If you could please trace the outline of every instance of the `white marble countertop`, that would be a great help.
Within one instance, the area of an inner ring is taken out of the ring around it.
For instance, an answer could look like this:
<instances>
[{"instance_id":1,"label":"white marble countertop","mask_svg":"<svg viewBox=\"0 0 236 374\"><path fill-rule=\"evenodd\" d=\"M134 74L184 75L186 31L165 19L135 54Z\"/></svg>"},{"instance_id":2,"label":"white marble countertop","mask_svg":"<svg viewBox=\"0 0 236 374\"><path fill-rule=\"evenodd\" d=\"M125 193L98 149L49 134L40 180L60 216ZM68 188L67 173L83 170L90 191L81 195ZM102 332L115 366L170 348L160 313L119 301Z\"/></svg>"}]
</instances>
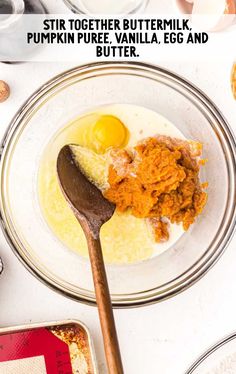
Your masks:
<instances>
[{"instance_id":1,"label":"white marble countertop","mask_svg":"<svg viewBox=\"0 0 236 374\"><path fill-rule=\"evenodd\" d=\"M123 310L115 310L115 314L124 364L125 373L132 374L156 373L165 374L183 374L188 367L203 351L222 337L236 329L235 315L236 311L236 284L235 280L236 258L236 236L233 240L220 260L197 284L178 296L162 303L137 309ZM106 373L103 369L105 362L98 318L96 309L70 300L50 290L29 274L16 258L0 232L0 256L4 259L5 269L0 278L0 326L73 318L80 319L90 328L95 342L95 347L99 364L99 373ZM0 137L2 136L9 122L19 107L30 94L49 78L76 64L40 63L28 63L12 65L0 64L0 79L6 80L10 84L12 91L10 98L4 103L0 105ZM220 108L230 124L236 132L236 103L231 96L229 84L229 76L230 66L229 62L202 63L196 61L191 64L169 62L162 65L182 75L203 89ZM66 10L59 0L48 0L49 9L53 12Z\"/></svg>"}]
</instances>

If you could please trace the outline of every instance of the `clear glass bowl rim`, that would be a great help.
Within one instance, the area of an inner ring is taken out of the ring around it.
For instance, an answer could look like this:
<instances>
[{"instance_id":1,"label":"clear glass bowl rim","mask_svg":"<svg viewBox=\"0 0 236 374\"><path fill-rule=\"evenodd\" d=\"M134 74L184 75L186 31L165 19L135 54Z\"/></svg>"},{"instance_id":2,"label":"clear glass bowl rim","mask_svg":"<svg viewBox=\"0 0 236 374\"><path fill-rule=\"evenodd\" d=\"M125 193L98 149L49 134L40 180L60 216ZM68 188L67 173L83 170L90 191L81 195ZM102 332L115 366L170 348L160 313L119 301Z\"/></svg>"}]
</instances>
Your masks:
<instances>
[{"instance_id":1,"label":"clear glass bowl rim","mask_svg":"<svg viewBox=\"0 0 236 374\"><path fill-rule=\"evenodd\" d=\"M187 371L185 374L194 374L195 371L201 364L202 363L213 353L225 345L226 345L233 340L235 340L236 338L236 332L235 332L231 334L226 336L226 337L219 341L215 344L213 345L198 358Z\"/></svg>"},{"instance_id":2,"label":"clear glass bowl rim","mask_svg":"<svg viewBox=\"0 0 236 374\"><path fill-rule=\"evenodd\" d=\"M18 111L10 123L8 128L5 133L0 148L0 181L1 185L0 200L0 223L4 234L10 246L15 254L29 271L37 278L49 287L72 299L91 305L95 305L95 298L90 295L81 295L58 284L53 277L42 273L33 262L21 253L20 245L16 241L11 231L13 229L9 223L8 213L5 208L5 200L3 190L5 170L5 166L8 150L14 139L14 132L22 126L24 119L37 102L47 97L47 95L59 86L67 83L72 79L78 76L84 79L92 78L104 74L109 75L122 73L128 75L132 75L157 80L161 78L165 79L172 88L177 85L182 92L182 96L186 92L207 109L217 120L221 131L217 131L217 135L227 148L228 154L231 154L227 161L227 165L229 170L228 174L230 179L227 203L227 226L218 230L217 236L222 235L220 242L214 245L215 240L212 245L207 251L208 256L204 256L198 262L198 266L193 266L189 275L184 274L181 281L178 279L174 281L171 287L162 288L158 293L155 289L143 291L136 294L132 294L124 300L120 294L119 299L113 300L113 306L118 308L135 307L158 302L167 299L180 293L188 288L200 279L216 262L223 253L232 238L236 224L236 206L234 202L236 194L236 178L234 170L236 169L236 140L234 135L227 122L219 110L211 100L200 90L190 82L178 75L168 70L158 66L142 62L134 62L119 61L115 62L97 62L81 65L61 73L53 78L43 85L35 92L30 96Z\"/></svg>"},{"instance_id":3,"label":"clear glass bowl rim","mask_svg":"<svg viewBox=\"0 0 236 374\"><path fill-rule=\"evenodd\" d=\"M63 1L65 4L72 12L89 16L99 17L100 16L99 14L93 15L89 15L89 13L86 13L80 8L74 4L73 0L63 0ZM145 10L149 2L149 0L143 0L143 2L125 15L130 15L138 13L141 10L139 9ZM119 16L119 17L123 15L121 14L117 15Z\"/></svg>"}]
</instances>

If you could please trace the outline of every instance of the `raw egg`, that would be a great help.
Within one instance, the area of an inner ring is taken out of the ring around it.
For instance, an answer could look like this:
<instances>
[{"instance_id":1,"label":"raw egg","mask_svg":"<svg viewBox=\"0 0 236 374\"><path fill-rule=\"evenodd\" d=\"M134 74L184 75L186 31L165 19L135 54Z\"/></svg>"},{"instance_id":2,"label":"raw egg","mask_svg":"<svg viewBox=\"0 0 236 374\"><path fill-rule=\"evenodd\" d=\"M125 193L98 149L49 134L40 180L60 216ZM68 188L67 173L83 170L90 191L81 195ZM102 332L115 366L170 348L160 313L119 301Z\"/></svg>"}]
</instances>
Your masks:
<instances>
[{"instance_id":1,"label":"raw egg","mask_svg":"<svg viewBox=\"0 0 236 374\"><path fill-rule=\"evenodd\" d=\"M128 142L129 136L129 132L127 128L121 120L117 117L112 115L106 114L93 113L86 116L82 117L78 120L75 120L72 124L76 129L73 135L74 140L76 144L86 147L98 153L105 153L109 149L113 147L119 148L125 146Z\"/></svg>"},{"instance_id":2,"label":"raw egg","mask_svg":"<svg viewBox=\"0 0 236 374\"><path fill-rule=\"evenodd\" d=\"M112 147L121 147L127 144L128 137L128 133L127 129L123 123L119 119L114 116L110 115L102 115L97 121L93 127L92 133L94 138L94 143L96 150L102 153L108 149Z\"/></svg>"}]
</instances>

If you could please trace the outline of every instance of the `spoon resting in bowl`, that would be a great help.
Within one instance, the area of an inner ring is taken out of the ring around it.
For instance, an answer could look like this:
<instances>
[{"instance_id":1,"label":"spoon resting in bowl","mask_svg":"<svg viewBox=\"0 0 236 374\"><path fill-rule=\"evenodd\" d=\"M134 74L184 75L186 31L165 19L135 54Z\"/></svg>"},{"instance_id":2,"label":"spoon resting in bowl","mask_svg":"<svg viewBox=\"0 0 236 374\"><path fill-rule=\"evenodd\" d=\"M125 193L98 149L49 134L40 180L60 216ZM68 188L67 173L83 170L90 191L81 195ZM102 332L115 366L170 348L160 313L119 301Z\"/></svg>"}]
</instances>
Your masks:
<instances>
[{"instance_id":1,"label":"spoon resting in bowl","mask_svg":"<svg viewBox=\"0 0 236 374\"><path fill-rule=\"evenodd\" d=\"M101 226L111 218L115 210L115 205L106 200L102 193L95 185L90 182L82 172L78 164L73 157L73 153L69 145L65 145L60 151L57 160L57 173L62 191L69 205L80 224L85 234L88 246L89 254L93 277L95 291L101 326L108 369L110 374L123 374L122 362L120 352L109 290L101 247L100 236L100 232Z\"/></svg>"}]
</instances>

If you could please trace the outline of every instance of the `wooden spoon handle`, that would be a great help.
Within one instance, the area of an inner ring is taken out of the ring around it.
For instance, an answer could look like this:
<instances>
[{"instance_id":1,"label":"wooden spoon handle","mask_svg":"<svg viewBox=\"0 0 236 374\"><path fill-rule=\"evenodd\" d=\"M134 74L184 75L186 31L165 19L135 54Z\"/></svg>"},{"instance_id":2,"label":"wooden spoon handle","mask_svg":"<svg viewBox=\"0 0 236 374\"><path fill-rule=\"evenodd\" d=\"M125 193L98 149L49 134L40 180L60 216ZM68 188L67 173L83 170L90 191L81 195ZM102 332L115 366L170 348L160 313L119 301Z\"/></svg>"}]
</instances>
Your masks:
<instances>
[{"instance_id":1,"label":"wooden spoon handle","mask_svg":"<svg viewBox=\"0 0 236 374\"><path fill-rule=\"evenodd\" d=\"M103 258L100 240L99 236L96 240L90 234L87 238L88 245L91 264L96 297L102 331L105 351L108 369L110 374L123 374L123 369L117 334L115 324L107 279L106 274Z\"/></svg>"}]
</instances>

